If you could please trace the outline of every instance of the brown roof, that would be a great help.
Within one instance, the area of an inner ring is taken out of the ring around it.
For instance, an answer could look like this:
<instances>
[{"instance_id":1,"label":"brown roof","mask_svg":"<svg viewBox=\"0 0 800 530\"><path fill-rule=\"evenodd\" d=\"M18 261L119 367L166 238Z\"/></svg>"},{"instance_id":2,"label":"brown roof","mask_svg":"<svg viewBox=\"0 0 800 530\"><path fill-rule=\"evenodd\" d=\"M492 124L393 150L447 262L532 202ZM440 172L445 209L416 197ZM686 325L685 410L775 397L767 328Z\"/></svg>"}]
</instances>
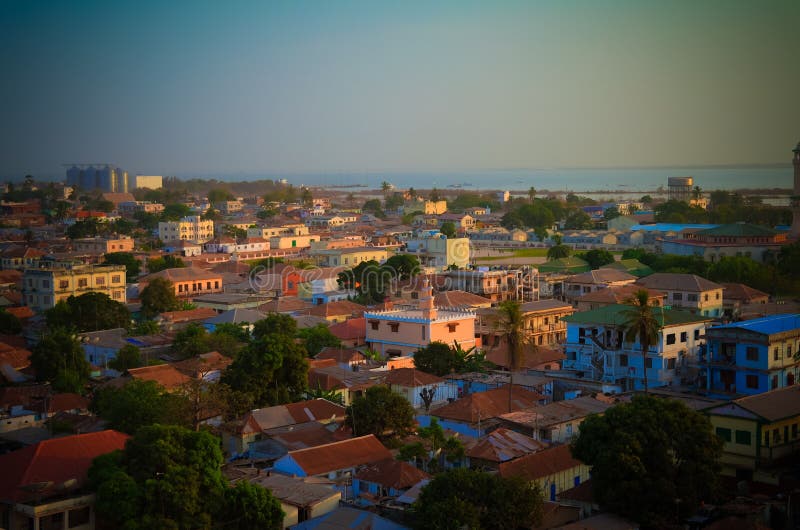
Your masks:
<instances>
[{"instance_id":1,"label":"brown roof","mask_svg":"<svg viewBox=\"0 0 800 530\"><path fill-rule=\"evenodd\" d=\"M666 296L664 292L633 284L619 286L613 286L588 293L577 298L575 302L591 302L609 304L625 304L640 290L646 290L651 298L662 298Z\"/></svg>"},{"instance_id":2,"label":"brown roof","mask_svg":"<svg viewBox=\"0 0 800 530\"><path fill-rule=\"evenodd\" d=\"M471 458L499 463L509 461L543 449L547 447L546 443L538 441L530 437L505 428L498 428L490 433L471 444L467 451L467 455Z\"/></svg>"},{"instance_id":3,"label":"brown roof","mask_svg":"<svg viewBox=\"0 0 800 530\"><path fill-rule=\"evenodd\" d=\"M768 299L770 295L741 283L721 283L725 290L724 291L724 300L733 300L745 303L750 303L754 300L761 299Z\"/></svg>"},{"instance_id":4,"label":"brown roof","mask_svg":"<svg viewBox=\"0 0 800 530\"><path fill-rule=\"evenodd\" d=\"M322 317L351 316L361 316L365 310L364 306L355 303L348 300L342 300L313 306L307 311L307 314Z\"/></svg>"},{"instance_id":5,"label":"brown roof","mask_svg":"<svg viewBox=\"0 0 800 530\"><path fill-rule=\"evenodd\" d=\"M628 281L632 282L636 280L637 277L620 270L609 268L593 270L573 276L569 279L569 283L594 284L602 284L612 282Z\"/></svg>"},{"instance_id":6,"label":"brown roof","mask_svg":"<svg viewBox=\"0 0 800 530\"><path fill-rule=\"evenodd\" d=\"M160 314L160 318L171 323L180 323L204 320L217 315L218 314L214 309L202 307L188 310L165 312Z\"/></svg>"},{"instance_id":7,"label":"brown roof","mask_svg":"<svg viewBox=\"0 0 800 530\"><path fill-rule=\"evenodd\" d=\"M502 477L520 476L528 480L536 480L556 473L563 472L582 465L582 462L574 458L571 453L570 446L565 444L533 453L511 461L499 464L499 472Z\"/></svg>"},{"instance_id":8,"label":"brown roof","mask_svg":"<svg viewBox=\"0 0 800 530\"><path fill-rule=\"evenodd\" d=\"M62 411L81 410L88 410L90 402L88 399L74 393L59 393L53 395L48 399L46 401L48 412L53 413Z\"/></svg>"},{"instance_id":9,"label":"brown roof","mask_svg":"<svg viewBox=\"0 0 800 530\"><path fill-rule=\"evenodd\" d=\"M218 273L231 273L241 275L246 275L250 272L250 267L247 263L240 261L229 261L215 264L209 269L213 272Z\"/></svg>"},{"instance_id":10,"label":"brown roof","mask_svg":"<svg viewBox=\"0 0 800 530\"><path fill-rule=\"evenodd\" d=\"M154 381L168 390L175 389L191 380L190 378L179 371L173 365L167 364L149 366L138 368L132 368L128 370L128 374L135 379L147 381Z\"/></svg>"},{"instance_id":11,"label":"brown roof","mask_svg":"<svg viewBox=\"0 0 800 530\"><path fill-rule=\"evenodd\" d=\"M335 336L341 340L352 340L366 337L366 319L362 317L358 318L352 318L345 321L334 324L329 327L329 331Z\"/></svg>"},{"instance_id":12,"label":"brown roof","mask_svg":"<svg viewBox=\"0 0 800 530\"><path fill-rule=\"evenodd\" d=\"M429 385L436 385L445 381L439 377L414 368L396 368L387 372L384 380L386 384L407 387L417 387Z\"/></svg>"},{"instance_id":13,"label":"brown roof","mask_svg":"<svg viewBox=\"0 0 800 530\"><path fill-rule=\"evenodd\" d=\"M509 412L508 391L508 385L499 388L481 392L472 393L449 404L441 407L431 412L432 416L453 420L471 423L488 420ZM535 392L532 392L514 384L512 400L512 411L535 407L545 397Z\"/></svg>"},{"instance_id":14,"label":"brown roof","mask_svg":"<svg viewBox=\"0 0 800 530\"><path fill-rule=\"evenodd\" d=\"M334 416L339 418L343 418L345 414L345 407L321 398L316 399L287 404L285 406L290 415L294 418L296 423L300 423L318 420L327 420Z\"/></svg>"},{"instance_id":15,"label":"brown roof","mask_svg":"<svg viewBox=\"0 0 800 530\"><path fill-rule=\"evenodd\" d=\"M308 303L295 297L283 297L267 302L259 306L258 310L265 313L288 313L302 310L308 307Z\"/></svg>"},{"instance_id":16,"label":"brown roof","mask_svg":"<svg viewBox=\"0 0 800 530\"><path fill-rule=\"evenodd\" d=\"M521 368L534 369L545 363L558 363L566 358L565 354L560 351L541 347L537 347L534 351L525 352L521 361ZM489 349L486 355L486 360L500 367L507 367L508 363L508 359L507 355L508 349L506 340L501 340L500 344Z\"/></svg>"},{"instance_id":17,"label":"brown roof","mask_svg":"<svg viewBox=\"0 0 800 530\"><path fill-rule=\"evenodd\" d=\"M166 269L146 276L139 281L144 282L149 282L156 278L163 278L173 282L209 280L222 280L221 274L208 271L198 267L182 267L176 268Z\"/></svg>"},{"instance_id":18,"label":"brown roof","mask_svg":"<svg viewBox=\"0 0 800 530\"><path fill-rule=\"evenodd\" d=\"M128 192L107 192L102 194L103 199L112 202L117 207L120 203L125 202L132 202L136 201L136 200L133 194Z\"/></svg>"},{"instance_id":19,"label":"brown roof","mask_svg":"<svg viewBox=\"0 0 800 530\"><path fill-rule=\"evenodd\" d=\"M492 300L464 291L455 290L453 291L445 291L437 293L434 297L434 306L442 308L481 307L491 307Z\"/></svg>"},{"instance_id":20,"label":"brown roof","mask_svg":"<svg viewBox=\"0 0 800 530\"><path fill-rule=\"evenodd\" d=\"M769 421L775 421L800 416L800 385L791 386L737 399L731 402L709 410L710 414L726 415L729 411L735 414L735 407L740 407Z\"/></svg>"},{"instance_id":21,"label":"brown roof","mask_svg":"<svg viewBox=\"0 0 800 530\"><path fill-rule=\"evenodd\" d=\"M335 471L373 463L392 458L391 453L373 434L345 440L311 448L294 451L290 451L287 455L309 476L318 475Z\"/></svg>"},{"instance_id":22,"label":"brown roof","mask_svg":"<svg viewBox=\"0 0 800 530\"><path fill-rule=\"evenodd\" d=\"M356 473L355 478L364 481L378 484L384 487L399 490L404 490L413 486L422 480L430 478L430 475L410 464L390 458L369 465Z\"/></svg>"},{"instance_id":23,"label":"brown roof","mask_svg":"<svg viewBox=\"0 0 800 530\"><path fill-rule=\"evenodd\" d=\"M330 430L327 426L319 422L308 422L306 423L273 429L265 432L268 437L278 442L282 445L289 451L298 450L332 443L342 439L335 432Z\"/></svg>"},{"instance_id":24,"label":"brown roof","mask_svg":"<svg viewBox=\"0 0 800 530\"><path fill-rule=\"evenodd\" d=\"M674 291L701 292L723 288L718 284L696 275L684 273L655 273L646 277L638 279L636 283L643 286L664 291Z\"/></svg>"},{"instance_id":25,"label":"brown roof","mask_svg":"<svg viewBox=\"0 0 800 530\"><path fill-rule=\"evenodd\" d=\"M332 418L343 419L345 414L345 407L320 398L283 405L279 405L253 410L247 414L244 421L243 432L257 432L314 421L327 422Z\"/></svg>"},{"instance_id":26,"label":"brown roof","mask_svg":"<svg viewBox=\"0 0 800 530\"><path fill-rule=\"evenodd\" d=\"M367 358L361 352L355 349L335 347L325 347L315 356L315 360L320 361L318 360L332 359L339 363L359 362L364 360Z\"/></svg>"},{"instance_id":27,"label":"brown roof","mask_svg":"<svg viewBox=\"0 0 800 530\"><path fill-rule=\"evenodd\" d=\"M0 343L0 365L7 364L16 370L20 370L29 366L30 366L30 360L31 352L26 349L13 347L4 343Z\"/></svg>"},{"instance_id":28,"label":"brown roof","mask_svg":"<svg viewBox=\"0 0 800 530\"><path fill-rule=\"evenodd\" d=\"M202 354L195 357L181 361L173 363L173 366L179 371L190 377L197 378L201 378L210 372L218 370L225 370L234 360L216 351L206 353Z\"/></svg>"},{"instance_id":29,"label":"brown roof","mask_svg":"<svg viewBox=\"0 0 800 530\"><path fill-rule=\"evenodd\" d=\"M32 384L34 385L1 387L0 390L0 408L6 408L17 405L22 405L27 407L39 402L44 398L50 394L51 390L49 384Z\"/></svg>"}]
</instances>

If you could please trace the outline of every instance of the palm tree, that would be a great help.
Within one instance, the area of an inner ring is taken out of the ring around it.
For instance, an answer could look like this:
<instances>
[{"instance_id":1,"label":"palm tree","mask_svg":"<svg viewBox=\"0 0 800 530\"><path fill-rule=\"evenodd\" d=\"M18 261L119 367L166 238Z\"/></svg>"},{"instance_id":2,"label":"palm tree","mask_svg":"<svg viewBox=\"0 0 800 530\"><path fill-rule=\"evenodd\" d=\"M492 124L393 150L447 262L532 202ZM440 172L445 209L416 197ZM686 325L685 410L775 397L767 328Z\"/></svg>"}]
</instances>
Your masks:
<instances>
[{"instance_id":1,"label":"palm tree","mask_svg":"<svg viewBox=\"0 0 800 530\"><path fill-rule=\"evenodd\" d=\"M626 341L633 343L638 337L641 348L644 378L643 382L645 394L648 394L647 367L647 352L650 346L656 344L661 327L653 311L648 290L640 289L634 293L627 303L632 307L622 312L626 319L624 324Z\"/></svg>"},{"instance_id":2,"label":"palm tree","mask_svg":"<svg viewBox=\"0 0 800 530\"><path fill-rule=\"evenodd\" d=\"M535 187L531 186L528 191L528 196L531 203L533 203L535 199L537 191L536 191Z\"/></svg>"},{"instance_id":3,"label":"palm tree","mask_svg":"<svg viewBox=\"0 0 800 530\"><path fill-rule=\"evenodd\" d=\"M524 330L524 319L520 304L517 300L507 300L498 305L499 313L498 328L506 336L507 350L507 363L510 375L509 386L509 412L512 412L513 399L512 395L513 391L513 375L521 366L524 352L524 348L527 342Z\"/></svg>"},{"instance_id":4,"label":"palm tree","mask_svg":"<svg viewBox=\"0 0 800 530\"><path fill-rule=\"evenodd\" d=\"M385 193L386 193L391 190L393 186L387 181L383 181L381 184L381 190Z\"/></svg>"},{"instance_id":5,"label":"palm tree","mask_svg":"<svg viewBox=\"0 0 800 530\"><path fill-rule=\"evenodd\" d=\"M695 186L692 192L694 200L700 199L702 195L702 190L699 186Z\"/></svg>"}]
</instances>

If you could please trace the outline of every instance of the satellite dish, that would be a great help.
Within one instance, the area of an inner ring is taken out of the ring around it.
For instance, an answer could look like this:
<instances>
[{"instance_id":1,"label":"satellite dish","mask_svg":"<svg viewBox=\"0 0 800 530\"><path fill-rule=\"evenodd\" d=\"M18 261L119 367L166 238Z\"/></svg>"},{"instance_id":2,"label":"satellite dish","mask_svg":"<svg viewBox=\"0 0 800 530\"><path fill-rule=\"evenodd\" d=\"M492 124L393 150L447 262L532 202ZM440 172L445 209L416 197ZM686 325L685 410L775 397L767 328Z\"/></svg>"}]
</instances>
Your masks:
<instances>
[{"instance_id":1,"label":"satellite dish","mask_svg":"<svg viewBox=\"0 0 800 530\"><path fill-rule=\"evenodd\" d=\"M43 481L45 482L40 482L23 485L18 487L26 491L37 493L41 492L53 486L53 481Z\"/></svg>"}]
</instances>

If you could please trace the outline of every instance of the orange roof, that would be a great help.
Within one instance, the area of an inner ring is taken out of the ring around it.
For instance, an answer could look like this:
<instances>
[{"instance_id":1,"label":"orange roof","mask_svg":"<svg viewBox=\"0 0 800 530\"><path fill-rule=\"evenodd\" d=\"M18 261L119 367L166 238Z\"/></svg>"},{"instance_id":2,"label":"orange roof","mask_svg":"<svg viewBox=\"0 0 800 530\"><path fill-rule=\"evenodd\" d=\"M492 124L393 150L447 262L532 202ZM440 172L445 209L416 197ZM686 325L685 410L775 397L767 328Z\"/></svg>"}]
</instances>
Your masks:
<instances>
[{"instance_id":1,"label":"orange roof","mask_svg":"<svg viewBox=\"0 0 800 530\"><path fill-rule=\"evenodd\" d=\"M541 347L537 347L535 351L529 351L524 353L521 363L521 368L535 369L543 364L562 361L566 358L565 354L561 351L549 349ZM486 360L498 366L506 368L508 363L507 352L507 344L505 340L501 340L500 344L488 350L486 356Z\"/></svg>"},{"instance_id":2,"label":"orange roof","mask_svg":"<svg viewBox=\"0 0 800 530\"><path fill-rule=\"evenodd\" d=\"M35 314L31 308L27 306L22 306L20 307L9 307L5 308L5 311L10 314L21 320L24 320L33 317Z\"/></svg>"},{"instance_id":3,"label":"orange roof","mask_svg":"<svg viewBox=\"0 0 800 530\"><path fill-rule=\"evenodd\" d=\"M169 364L165 364L136 368L132 368L128 370L128 374L135 379L147 381L154 381L168 390L174 389L190 381L190 378L180 372L173 366Z\"/></svg>"},{"instance_id":4,"label":"orange roof","mask_svg":"<svg viewBox=\"0 0 800 530\"><path fill-rule=\"evenodd\" d=\"M59 393L53 395L48 399L46 401L49 413L62 411L79 410L88 410L91 401L75 393Z\"/></svg>"},{"instance_id":5,"label":"orange roof","mask_svg":"<svg viewBox=\"0 0 800 530\"><path fill-rule=\"evenodd\" d=\"M303 401L284 405L289 413L295 420L298 423L320 420L327 420L333 416L343 418L345 414L345 407L321 398Z\"/></svg>"},{"instance_id":6,"label":"orange roof","mask_svg":"<svg viewBox=\"0 0 800 530\"><path fill-rule=\"evenodd\" d=\"M545 448L547 444L506 428L498 428L475 442L467 451L467 455L471 458L500 463L515 459Z\"/></svg>"},{"instance_id":7,"label":"orange roof","mask_svg":"<svg viewBox=\"0 0 800 530\"><path fill-rule=\"evenodd\" d=\"M335 336L341 340L365 339L366 335L366 319L362 317L357 318L352 318L342 322L334 324L329 327L329 331Z\"/></svg>"},{"instance_id":8,"label":"orange roof","mask_svg":"<svg viewBox=\"0 0 800 530\"><path fill-rule=\"evenodd\" d=\"M324 347L315 357L316 361L328 359L334 360L339 363L346 363L365 360L367 358L359 351L354 349L333 347Z\"/></svg>"},{"instance_id":9,"label":"orange roof","mask_svg":"<svg viewBox=\"0 0 800 530\"><path fill-rule=\"evenodd\" d=\"M288 452L287 456L294 460L299 467L303 469L307 476L313 476L362 465L369 464L392 458L391 453L373 434L345 440L311 448Z\"/></svg>"},{"instance_id":10,"label":"orange roof","mask_svg":"<svg viewBox=\"0 0 800 530\"><path fill-rule=\"evenodd\" d=\"M404 490L413 486L422 480L430 478L430 475L410 464L393 459L388 459L371 464L365 468L356 473L355 478L364 481L378 484L384 487L399 490Z\"/></svg>"},{"instance_id":11,"label":"orange roof","mask_svg":"<svg viewBox=\"0 0 800 530\"><path fill-rule=\"evenodd\" d=\"M397 368L386 372L385 382L390 385L394 385L408 387L417 387L442 383L445 380L439 377L414 368Z\"/></svg>"},{"instance_id":12,"label":"orange roof","mask_svg":"<svg viewBox=\"0 0 800 530\"><path fill-rule=\"evenodd\" d=\"M215 316L218 314L214 309L202 307L188 310L165 312L160 314L161 319L174 323L178 323L204 320Z\"/></svg>"},{"instance_id":13,"label":"orange roof","mask_svg":"<svg viewBox=\"0 0 800 530\"><path fill-rule=\"evenodd\" d=\"M130 436L113 430L83 434L46 440L13 452L0 456L0 467L3 471L0 475L0 499L9 499L19 503L50 494L63 494L63 487L68 481L77 480L76 486L85 485L89 468L96 457L113 451L123 449Z\"/></svg>"},{"instance_id":14,"label":"orange roof","mask_svg":"<svg viewBox=\"0 0 800 530\"><path fill-rule=\"evenodd\" d=\"M761 299L765 300L769 298L768 294L741 283L722 283L724 290L724 300L737 300L745 303L749 303L754 300Z\"/></svg>"},{"instance_id":15,"label":"orange roof","mask_svg":"<svg viewBox=\"0 0 800 530\"><path fill-rule=\"evenodd\" d=\"M364 306L355 303L348 300L342 300L313 306L307 311L307 314L316 316L325 317L347 316L351 315L356 316L361 316L365 310Z\"/></svg>"},{"instance_id":16,"label":"orange roof","mask_svg":"<svg viewBox=\"0 0 800 530\"><path fill-rule=\"evenodd\" d=\"M502 387L482 392L473 393L435 410L431 414L437 417L471 423L488 420L509 412L508 385ZM537 393L527 390L517 385L514 385L512 400L512 411L535 407L545 397Z\"/></svg>"},{"instance_id":17,"label":"orange roof","mask_svg":"<svg viewBox=\"0 0 800 530\"><path fill-rule=\"evenodd\" d=\"M501 463L499 467L499 472L502 477L520 476L528 480L536 480L583 465L583 463L572 456L569 445L564 444L534 453L509 462Z\"/></svg>"},{"instance_id":18,"label":"orange roof","mask_svg":"<svg viewBox=\"0 0 800 530\"><path fill-rule=\"evenodd\" d=\"M217 370L221 371L227 368L234 360L216 351L206 353L202 354L195 357L173 363L173 366L179 371L190 377L197 378L202 378L210 372Z\"/></svg>"},{"instance_id":19,"label":"orange roof","mask_svg":"<svg viewBox=\"0 0 800 530\"><path fill-rule=\"evenodd\" d=\"M643 290L647 291L651 299L655 300L667 297L666 293L658 290L644 287L640 285L632 284L618 286L612 286L594 291L581 296L575 300L579 302L589 302L611 304L626 304L630 299L634 297L636 292Z\"/></svg>"},{"instance_id":20,"label":"orange roof","mask_svg":"<svg viewBox=\"0 0 800 530\"><path fill-rule=\"evenodd\" d=\"M0 343L0 365L7 364L16 370L20 370L29 366L30 366L30 360L31 352L26 349L13 347L4 343Z\"/></svg>"},{"instance_id":21,"label":"orange roof","mask_svg":"<svg viewBox=\"0 0 800 530\"><path fill-rule=\"evenodd\" d=\"M434 297L434 306L441 308L479 307L491 307L492 300L465 291L455 290L453 291L445 291L437 293Z\"/></svg>"}]
</instances>

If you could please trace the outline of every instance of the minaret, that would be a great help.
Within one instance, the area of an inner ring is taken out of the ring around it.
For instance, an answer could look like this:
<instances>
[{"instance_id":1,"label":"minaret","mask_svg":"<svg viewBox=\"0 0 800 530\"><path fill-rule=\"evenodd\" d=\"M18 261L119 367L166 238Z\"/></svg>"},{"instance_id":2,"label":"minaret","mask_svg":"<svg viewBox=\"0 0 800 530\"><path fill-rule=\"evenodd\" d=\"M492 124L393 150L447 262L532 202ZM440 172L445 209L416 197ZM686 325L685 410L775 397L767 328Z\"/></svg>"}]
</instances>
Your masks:
<instances>
[{"instance_id":1,"label":"minaret","mask_svg":"<svg viewBox=\"0 0 800 530\"><path fill-rule=\"evenodd\" d=\"M800 238L800 141L793 151L794 154L793 159L794 175L793 190L793 194L791 198L791 203L793 215L792 228L791 226L790 237L794 239Z\"/></svg>"},{"instance_id":2,"label":"minaret","mask_svg":"<svg viewBox=\"0 0 800 530\"><path fill-rule=\"evenodd\" d=\"M432 294L432 288L428 279L426 278L423 283L419 293L419 308L422 313L422 318L426 320L435 320L437 316L437 310L434 305L434 298Z\"/></svg>"}]
</instances>

